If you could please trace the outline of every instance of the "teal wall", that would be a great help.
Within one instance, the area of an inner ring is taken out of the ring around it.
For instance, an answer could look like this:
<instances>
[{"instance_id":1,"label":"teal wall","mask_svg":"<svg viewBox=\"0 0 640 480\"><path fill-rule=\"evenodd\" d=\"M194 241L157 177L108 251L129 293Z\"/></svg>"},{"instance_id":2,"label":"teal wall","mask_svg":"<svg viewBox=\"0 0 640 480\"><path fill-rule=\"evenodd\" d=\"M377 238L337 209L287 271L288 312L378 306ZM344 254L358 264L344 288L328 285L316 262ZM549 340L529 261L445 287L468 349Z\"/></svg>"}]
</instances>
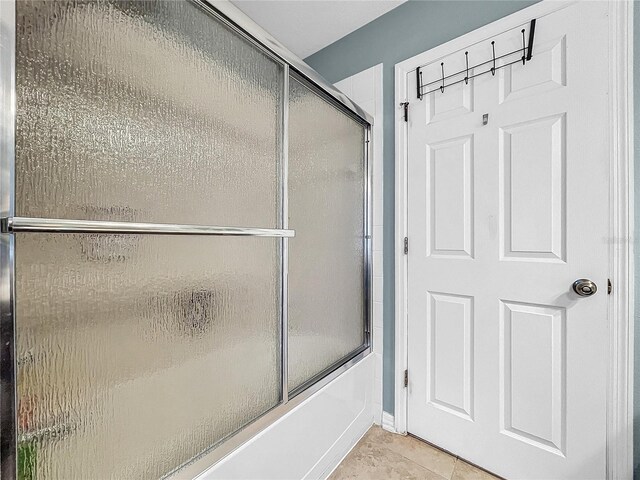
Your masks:
<instances>
[{"instance_id":1,"label":"teal wall","mask_svg":"<svg viewBox=\"0 0 640 480\"><path fill-rule=\"evenodd\" d=\"M384 152L383 156L384 182L384 317L383 408L390 413L394 412L393 384L394 378L394 234L394 68L395 64L537 2L533 1L478 0L466 1L425 1L409 0L409 1L304 60L332 83L383 62L384 124Z\"/></svg>"}]
</instances>

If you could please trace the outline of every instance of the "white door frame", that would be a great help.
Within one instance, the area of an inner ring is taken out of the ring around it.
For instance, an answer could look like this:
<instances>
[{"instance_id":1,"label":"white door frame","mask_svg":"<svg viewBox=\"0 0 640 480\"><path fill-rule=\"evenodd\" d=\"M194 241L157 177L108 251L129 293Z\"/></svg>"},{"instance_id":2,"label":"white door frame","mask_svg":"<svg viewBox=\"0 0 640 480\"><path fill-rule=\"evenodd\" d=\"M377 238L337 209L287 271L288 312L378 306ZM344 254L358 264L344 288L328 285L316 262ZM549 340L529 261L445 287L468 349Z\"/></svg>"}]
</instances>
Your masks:
<instances>
[{"instance_id":1,"label":"white door frame","mask_svg":"<svg viewBox=\"0 0 640 480\"><path fill-rule=\"evenodd\" d=\"M609 339L610 363L608 371L607 406L607 479L631 479L633 475L633 305L633 83L633 2L609 0L609 58L610 108L609 112L611 141L610 160L610 199L611 211L610 234L610 276L613 286L609 301ZM407 257L404 253L404 239L407 235L407 127L401 102L409 102L409 116L412 104L417 103L416 92L406 92L406 75L422 65L518 26L534 18L539 18L575 2L561 2L545 0L397 64L395 68L395 251L395 376L394 388L395 406L394 426L398 433L407 433L407 391L404 385L404 373L408 366L407 327Z\"/></svg>"}]
</instances>

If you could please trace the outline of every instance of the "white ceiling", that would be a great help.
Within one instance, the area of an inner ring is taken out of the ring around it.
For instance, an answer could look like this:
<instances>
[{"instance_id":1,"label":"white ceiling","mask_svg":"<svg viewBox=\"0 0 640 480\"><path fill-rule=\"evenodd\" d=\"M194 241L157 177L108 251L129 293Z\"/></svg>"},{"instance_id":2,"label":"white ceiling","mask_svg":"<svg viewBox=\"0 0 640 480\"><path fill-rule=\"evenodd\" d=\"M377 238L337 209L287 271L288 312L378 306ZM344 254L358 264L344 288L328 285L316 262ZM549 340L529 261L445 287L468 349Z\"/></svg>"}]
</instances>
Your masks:
<instances>
[{"instance_id":1,"label":"white ceiling","mask_svg":"<svg viewBox=\"0 0 640 480\"><path fill-rule=\"evenodd\" d=\"M352 32L408 0L230 0L239 8L290 50L303 59Z\"/></svg>"}]
</instances>

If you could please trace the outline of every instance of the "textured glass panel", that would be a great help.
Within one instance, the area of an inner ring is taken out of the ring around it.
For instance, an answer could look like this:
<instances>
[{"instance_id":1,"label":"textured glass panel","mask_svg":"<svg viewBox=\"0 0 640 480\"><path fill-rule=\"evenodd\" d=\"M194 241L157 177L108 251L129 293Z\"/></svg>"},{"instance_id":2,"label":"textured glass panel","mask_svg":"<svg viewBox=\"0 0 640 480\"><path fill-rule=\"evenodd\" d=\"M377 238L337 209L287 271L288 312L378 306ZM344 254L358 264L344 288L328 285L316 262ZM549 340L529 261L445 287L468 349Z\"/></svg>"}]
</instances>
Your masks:
<instances>
[{"instance_id":1,"label":"textured glass panel","mask_svg":"<svg viewBox=\"0 0 640 480\"><path fill-rule=\"evenodd\" d=\"M296 237L289 241L289 388L294 389L361 346L364 340L364 232L364 127L323 100L292 77L290 85L289 132L289 227L296 230Z\"/></svg>"},{"instance_id":2,"label":"textured glass panel","mask_svg":"<svg viewBox=\"0 0 640 480\"><path fill-rule=\"evenodd\" d=\"M155 1L43 1L19 0L17 4L16 92L17 96L16 149L16 215L23 216L173 223L276 227L277 184L283 68L196 5L185 0Z\"/></svg>"},{"instance_id":3,"label":"textured glass panel","mask_svg":"<svg viewBox=\"0 0 640 480\"><path fill-rule=\"evenodd\" d=\"M16 241L19 429L21 472L32 472L31 479L149 479L161 476L211 446L280 402L280 361L278 239L113 235L18 234Z\"/></svg>"}]
</instances>

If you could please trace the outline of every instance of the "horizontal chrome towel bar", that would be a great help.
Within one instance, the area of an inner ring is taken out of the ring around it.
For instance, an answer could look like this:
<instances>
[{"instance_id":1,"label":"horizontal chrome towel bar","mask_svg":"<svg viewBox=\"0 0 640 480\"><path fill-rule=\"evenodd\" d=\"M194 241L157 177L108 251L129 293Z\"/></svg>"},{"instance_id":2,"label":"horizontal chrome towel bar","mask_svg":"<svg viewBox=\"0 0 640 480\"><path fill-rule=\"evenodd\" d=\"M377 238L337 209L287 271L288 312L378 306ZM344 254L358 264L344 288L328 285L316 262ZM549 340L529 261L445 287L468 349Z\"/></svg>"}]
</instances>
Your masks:
<instances>
[{"instance_id":1,"label":"horizontal chrome towel bar","mask_svg":"<svg viewBox=\"0 0 640 480\"><path fill-rule=\"evenodd\" d=\"M242 227L230 227L184 224L141 223L127 222L101 221L58 219L20 217L2 218L1 228L3 233L41 232L46 233L94 233L117 234L152 234L175 235L200 235L233 236L286 237L295 237L295 230Z\"/></svg>"}]
</instances>

